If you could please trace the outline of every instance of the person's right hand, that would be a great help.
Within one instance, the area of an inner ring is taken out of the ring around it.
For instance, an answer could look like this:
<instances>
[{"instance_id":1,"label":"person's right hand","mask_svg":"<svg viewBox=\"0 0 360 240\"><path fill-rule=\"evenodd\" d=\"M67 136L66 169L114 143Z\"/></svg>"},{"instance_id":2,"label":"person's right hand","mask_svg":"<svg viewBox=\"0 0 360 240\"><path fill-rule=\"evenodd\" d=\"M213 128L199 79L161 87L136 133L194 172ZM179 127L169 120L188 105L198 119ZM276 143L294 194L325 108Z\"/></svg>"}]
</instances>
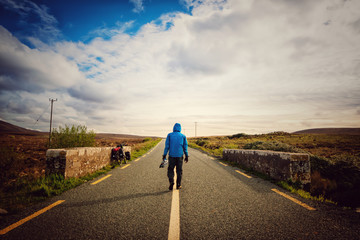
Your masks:
<instances>
[{"instance_id":1,"label":"person's right hand","mask_svg":"<svg viewBox=\"0 0 360 240\"><path fill-rule=\"evenodd\" d=\"M166 155L163 155L162 159L165 160L166 159Z\"/></svg>"},{"instance_id":2,"label":"person's right hand","mask_svg":"<svg viewBox=\"0 0 360 240\"><path fill-rule=\"evenodd\" d=\"M186 156L185 157L185 163L189 162L188 161L188 158L190 157Z\"/></svg>"}]
</instances>

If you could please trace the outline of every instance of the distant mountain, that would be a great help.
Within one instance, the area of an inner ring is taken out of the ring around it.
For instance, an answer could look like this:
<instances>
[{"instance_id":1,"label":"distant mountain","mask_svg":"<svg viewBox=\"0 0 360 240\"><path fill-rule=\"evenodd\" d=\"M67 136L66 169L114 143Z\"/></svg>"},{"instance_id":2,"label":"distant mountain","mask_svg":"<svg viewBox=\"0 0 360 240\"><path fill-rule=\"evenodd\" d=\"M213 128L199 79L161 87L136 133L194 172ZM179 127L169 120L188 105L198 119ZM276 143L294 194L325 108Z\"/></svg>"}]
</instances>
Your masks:
<instances>
[{"instance_id":1,"label":"distant mountain","mask_svg":"<svg viewBox=\"0 0 360 240\"><path fill-rule=\"evenodd\" d=\"M0 120L0 134L4 134L23 135L41 135L48 134L48 132L41 132L24 128L11 124L7 122L3 121ZM141 136L125 134L121 134L103 133L96 133L96 138L99 139L106 138L104 139L113 138L145 138L145 136Z\"/></svg>"},{"instance_id":2,"label":"distant mountain","mask_svg":"<svg viewBox=\"0 0 360 240\"><path fill-rule=\"evenodd\" d=\"M44 132L34 131L36 130L31 130L14 125L0 120L0 134L7 134L24 135L40 135L45 134Z\"/></svg>"},{"instance_id":3,"label":"distant mountain","mask_svg":"<svg viewBox=\"0 0 360 240\"><path fill-rule=\"evenodd\" d=\"M322 134L341 135L360 135L360 128L317 128L313 129L309 129L293 132L296 134Z\"/></svg>"},{"instance_id":4,"label":"distant mountain","mask_svg":"<svg viewBox=\"0 0 360 240\"><path fill-rule=\"evenodd\" d=\"M145 138L144 136L140 136L127 134L120 134L104 133L96 133L96 137L97 139L101 139L118 138Z\"/></svg>"}]
</instances>

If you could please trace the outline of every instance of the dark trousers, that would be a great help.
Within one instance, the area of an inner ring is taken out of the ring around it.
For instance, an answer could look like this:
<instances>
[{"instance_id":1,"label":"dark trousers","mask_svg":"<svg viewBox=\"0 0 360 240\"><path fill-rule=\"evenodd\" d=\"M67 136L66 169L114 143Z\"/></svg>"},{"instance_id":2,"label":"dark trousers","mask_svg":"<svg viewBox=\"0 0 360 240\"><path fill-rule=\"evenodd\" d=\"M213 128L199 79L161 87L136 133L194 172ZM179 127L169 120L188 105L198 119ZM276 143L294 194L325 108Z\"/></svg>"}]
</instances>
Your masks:
<instances>
[{"instance_id":1,"label":"dark trousers","mask_svg":"<svg viewBox=\"0 0 360 240\"><path fill-rule=\"evenodd\" d=\"M167 175L169 179L170 184L174 183L174 169L176 166L177 180L177 185L181 185L182 173L183 157L169 157L169 160L168 171Z\"/></svg>"}]
</instances>

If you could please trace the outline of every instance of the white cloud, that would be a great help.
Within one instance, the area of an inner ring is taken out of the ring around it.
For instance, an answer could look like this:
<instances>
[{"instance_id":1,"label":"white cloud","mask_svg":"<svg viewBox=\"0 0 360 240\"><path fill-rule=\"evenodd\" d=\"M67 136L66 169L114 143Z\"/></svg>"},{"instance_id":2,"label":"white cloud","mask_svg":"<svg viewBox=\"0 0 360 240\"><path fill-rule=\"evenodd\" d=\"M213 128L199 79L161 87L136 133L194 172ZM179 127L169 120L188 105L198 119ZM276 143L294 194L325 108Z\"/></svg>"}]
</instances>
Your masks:
<instances>
[{"instance_id":1,"label":"white cloud","mask_svg":"<svg viewBox=\"0 0 360 240\"><path fill-rule=\"evenodd\" d=\"M143 10L144 12L143 0L129 0L130 3L134 4L134 7L133 12L138 13L142 12Z\"/></svg>"},{"instance_id":2,"label":"white cloud","mask_svg":"<svg viewBox=\"0 0 360 240\"><path fill-rule=\"evenodd\" d=\"M57 28L58 22L55 17L48 13L48 8L44 5L39 5L31 1L26 0L22 1L6 0L0 0L0 2L6 10L12 11L19 15L22 22L26 22L27 27L24 30L39 39L43 41L51 42L61 38L62 35L59 29ZM25 37L26 36L20 36Z\"/></svg>"},{"instance_id":3,"label":"white cloud","mask_svg":"<svg viewBox=\"0 0 360 240\"><path fill-rule=\"evenodd\" d=\"M134 21L130 21L128 22L116 22L115 27L111 28L109 28L105 25L101 26L102 27L97 28L89 33L88 32L88 36L84 38L87 40L93 39L95 37L110 38L115 36L121 34L132 27L133 27Z\"/></svg>"},{"instance_id":4,"label":"white cloud","mask_svg":"<svg viewBox=\"0 0 360 240\"><path fill-rule=\"evenodd\" d=\"M61 88L70 88L74 80L80 80L85 78L83 76L78 70L76 66L70 62L62 55L50 50L44 52L36 49L31 49L20 42L4 28L0 25L0 39L1 43L0 48L0 68L1 72L0 79L0 85L2 90L6 89L12 91L20 90L32 92L41 92L45 90L55 90Z\"/></svg>"},{"instance_id":5,"label":"white cloud","mask_svg":"<svg viewBox=\"0 0 360 240\"><path fill-rule=\"evenodd\" d=\"M0 102L9 109L0 113L3 119L11 118L19 108L20 100L15 100L15 94L29 93L21 101L29 100L31 106L24 105L27 109L41 102L47 103L46 97L58 97L56 123L83 123L98 131L165 136L175 122L181 122L187 134L194 136L194 121L198 122L198 135L231 134L239 132L256 133L280 130L293 131L310 127L359 127L360 79L360 32L358 27L360 3L356 1L235 1L183 1L192 11L192 15L177 13L165 14L156 22L145 24L134 37L125 34L121 25L113 29L109 29L111 38L107 40L98 37L89 43L60 42L51 46L38 44L40 50L28 49L2 28L0 32L1 41L5 43L1 49L2 62L0 83L3 93L12 96L11 104L5 105L3 97ZM48 95L38 100L36 89L40 89ZM43 110L32 108L39 115ZM21 87L14 88L20 81Z\"/></svg>"}]
</instances>

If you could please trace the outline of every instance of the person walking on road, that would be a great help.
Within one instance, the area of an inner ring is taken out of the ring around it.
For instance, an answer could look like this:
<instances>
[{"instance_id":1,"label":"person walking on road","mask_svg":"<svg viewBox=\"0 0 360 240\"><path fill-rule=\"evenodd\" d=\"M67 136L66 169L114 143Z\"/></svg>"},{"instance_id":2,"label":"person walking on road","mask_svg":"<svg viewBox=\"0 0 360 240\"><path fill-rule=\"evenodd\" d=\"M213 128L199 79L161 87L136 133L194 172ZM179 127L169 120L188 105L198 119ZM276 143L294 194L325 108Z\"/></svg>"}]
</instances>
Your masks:
<instances>
[{"instance_id":1,"label":"person walking on road","mask_svg":"<svg viewBox=\"0 0 360 240\"><path fill-rule=\"evenodd\" d=\"M167 175L169 179L170 187L169 185L169 190L173 190L174 182L174 168L176 167L177 178L176 185L176 189L181 189L182 169L183 161L183 157L185 153L185 163L187 163L189 158L188 153L188 145L187 140L185 135L181 133L181 125L178 123L176 123L173 128L173 132L168 134L166 140L163 158L164 161L168 152L169 152L169 162Z\"/></svg>"}]
</instances>

